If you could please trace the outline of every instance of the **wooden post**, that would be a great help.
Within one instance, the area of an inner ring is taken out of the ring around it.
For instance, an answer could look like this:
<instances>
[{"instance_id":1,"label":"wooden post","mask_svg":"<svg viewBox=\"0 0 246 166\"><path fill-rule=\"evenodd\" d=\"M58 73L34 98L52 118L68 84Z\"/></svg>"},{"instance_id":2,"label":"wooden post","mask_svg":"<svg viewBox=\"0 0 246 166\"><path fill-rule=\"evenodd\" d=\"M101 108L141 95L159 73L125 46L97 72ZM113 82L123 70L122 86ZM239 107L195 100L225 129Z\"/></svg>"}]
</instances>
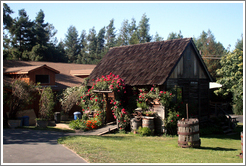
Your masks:
<instances>
[{"instance_id":1,"label":"wooden post","mask_svg":"<svg viewBox=\"0 0 246 166\"><path fill-rule=\"evenodd\" d=\"M186 103L186 107L187 119L189 122L188 110L188 103Z\"/></svg>"}]
</instances>

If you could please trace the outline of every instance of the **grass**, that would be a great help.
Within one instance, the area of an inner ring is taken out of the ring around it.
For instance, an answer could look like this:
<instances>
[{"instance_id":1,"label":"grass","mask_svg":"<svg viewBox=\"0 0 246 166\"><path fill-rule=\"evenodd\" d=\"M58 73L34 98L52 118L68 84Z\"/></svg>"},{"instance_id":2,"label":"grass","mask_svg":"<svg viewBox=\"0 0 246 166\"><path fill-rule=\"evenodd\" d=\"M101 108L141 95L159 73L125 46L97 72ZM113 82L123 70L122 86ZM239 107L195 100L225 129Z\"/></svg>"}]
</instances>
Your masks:
<instances>
[{"instance_id":1,"label":"grass","mask_svg":"<svg viewBox=\"0 0 246 166\"><path fill-rule=\"evenodd\" d=\"M104 136L71 136L60 138L57 143L63 144L74 151L84 159L91 163L243 163L243 160L237 156L241 153L241 143L240 132L243 130L242 125L238 124L236 131L238 134L229 136L223 135L212 135L200 138L201 140L201 148L182 148L177 145L178 137L158 136L142 137L131 133L127 134L122 134L118 133L114 134L108 134Z\"/></svg>"}]
</instances>

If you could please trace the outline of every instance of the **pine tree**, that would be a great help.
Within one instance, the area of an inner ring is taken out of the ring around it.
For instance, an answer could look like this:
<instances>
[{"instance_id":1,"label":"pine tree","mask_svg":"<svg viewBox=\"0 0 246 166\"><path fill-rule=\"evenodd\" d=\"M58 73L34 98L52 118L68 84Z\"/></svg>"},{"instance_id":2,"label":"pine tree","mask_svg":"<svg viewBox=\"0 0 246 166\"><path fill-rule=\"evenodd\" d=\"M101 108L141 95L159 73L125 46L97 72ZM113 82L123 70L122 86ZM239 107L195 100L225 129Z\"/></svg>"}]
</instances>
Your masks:
<instances>
[{"instance_id":1,"label":"pine tree","mask_svg":"<svg viewBox=\"0 0 246 166\"><path fill-rule=\"evenodd\" d=\"M122 27L121 27L117 41L117 46L129 45L129 36L130 38L129 31L129 27L128 20L124 20L122 24Z\"/></svg>"},{"instance_id":2,"label":"pine tree","mask_svg":"<svg viewBox=\"0 0 246 166\"><path fill-rule=\"evenodd\" d=\"M78 33L76 29L76 27L71 25L68 29L65 40L64 41L65 50L67 58L68 58L68 62L71 63L76 63L80 50L78 38Z\"/></svg>"},{"instance_id":3,"label":"pine tree","mask_svg":"<svg viewBox=\"0 0 246 166\"><path fill-rule=\"evenodd\" d=\"M180 29L179 34L173 32L169 33L168 38L167 36L167 40L178 39L184 38L183 37L183 36L181 32L181 31Z\"/></svg>"},{"instance_id":4,"label":"pine tree","mask_svg":"<svg viewBox=\"0 0 246 166\"><path fill-rule=\"evenodd\" d=\"M144 13L139 23L138 29L139 35L139 39L140 43L150 42L151 41L151 37L149 33L150 28L149 21L149 17L148 19L145 13Z\"/></svg>"},{"instance_id":5,"label":"pine tree","mask_svg":"<svg viewBox=\"0 0 246 166\"><path fill-rule=\"evenodd\" d=\"M87 38L86 32L87 31L83 30L80 36L79 41L80 48L80 52L78 56L77 62L75 63L83 64L87 64L88 62L88 57L89 59L88 55L87 50L88 49Z\"/></svg>"},{"instance_id":6,"label":"pine tree","mask_svg":"<svg viewBox=\"0 0 246 166\"><path fill-rule=\"evenodd\" d=\"M108 50L110 48L116 46L116 33L114 25L114 19L111 19L109 24L106 28L106 35L105 37L106 41L106 45L105 45Z\"/></svg>"},{"instance_id":7,"label":"pine tree","mask_svg":"<svg viewBox=\"0 0 246 166\"><path fill-rule=\"evenodd\" d=\"M97 55L97 37L95 27L93 27L93 28L89 30L89 33L87 38L88 42L88 47L90 61L88 58L88 63L94 63L92 62L96 59Z\"/></svg>"},{"instance_id":8,"label":"pine tree","mask_svg":"<svg viewBox=\"0 0 246 166\"><path fill-rule=\"evenodd\" d=\"M13 20L14 19L10 16L13 12L14 13L6 3L3 3L3 25L4 25L3 29L8 29L12 26Z\"/></svg>"},{"instance_id":9,"label":"pine tree","mask_svg":"<svg viewBox=\"0 0 246 166\"><path fill-rule=\"evenodd\" d=\"M25 10L24 9L20 9L22 10L19 10L19 17L18 17L13 20L13 24L10 29L11 36L12 50L12 54L11 52L12 59L27 60L28 60L28 57L23 57L22 54L25 51L30 51L32 48L33 38L34 34L33 30L34 22L30 20L29 19Z\"/></svg>"},{"instance_id":10,"label":"pine tree","mask_svg":"<svg viewBox=\"0 0 246 166\"><path fill-rule=\"evenodd\" d=\"M97 36L97 52L96 50L97 54L98 55L99 55L104 52L105 38L105 27L104 27L101 29L100 30Z\"/></svg>"},{"instance_id":11,"label":"pine tree","mask_svg":"<svg viewBox=\"0 0 246 166\"><path fill-rule=\"evenodd\" d=\"M217 59L206 58L206 56L216 55L221 57L225 55L226 53L226 51L222 44L220 42L216 42L215 38L211 31L209 29L208 32L203 31L200 36L196 39L194 39L194 41L199 51L200 51L204 61L209 71L213 78L217 80L219 77L216 72L216 70L221 68L220 59L217 58Z\"/></svg>"},{"instance_id":12,"label":"pine tree","mask_svg":"<svg viewBox=\"0 0 246 166\"><path fill-rule=\"evenodd\" d=\"M163 41L165 39L162 37L156 32L155 36L153 40L157 42L159 41Z\"/></svg>"}]
</instances>

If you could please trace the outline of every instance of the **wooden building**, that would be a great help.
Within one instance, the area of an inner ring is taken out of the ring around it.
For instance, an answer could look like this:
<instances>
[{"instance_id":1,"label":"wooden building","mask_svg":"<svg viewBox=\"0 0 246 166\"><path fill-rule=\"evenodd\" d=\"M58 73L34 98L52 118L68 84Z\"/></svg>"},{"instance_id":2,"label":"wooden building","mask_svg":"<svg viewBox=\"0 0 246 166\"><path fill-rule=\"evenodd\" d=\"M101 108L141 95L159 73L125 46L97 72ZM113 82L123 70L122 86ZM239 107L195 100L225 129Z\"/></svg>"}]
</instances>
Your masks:
<instances>
[{"instance_id":1,"label":"wooden building","mask_svg":"<svg viewBox=\"0 0 246 166\"><path fill-rule=\"evenodd\" d=\"M96 65L77 64L67 63L41 62L43 61L23 61L3 60L3 86L5 90L11 91L11 88L9 86L16 78L20 78L27 82L31 82L35 83L40 82L42 86L50 86L54 92L60 92L68 87L79 86L84 80L84 78L88 77ZM27 109L33 109L36 116L38 116L39 106L39 95L38 98L34 101L32 105L28 106ZM77 111L81 111L81 107L75 105L69 113L71 118L73 116L73 112ZM61 107L60 103L57 103L54 108L54 112L61 112ZM4 104L3 110L4 114L9 111L8 105Z\"/></svg>"},{"instance_id":2,"label":"wooden building","mask_svg":"<svg viewBox=\"0 0 246 166\"><path fill-rule=\"evenodd\" d=\"M91 73L89 77L90 78L89 85L92 84L92 80L95 80L103 75L107 75L111 73L118 75L125 80L126 85L132 87L134 86L140 88L149 88L154 85L158 86L162 90L169 90L176 86L178 86L182 96L184 103L188 103L190 112L201 120L206 120L209 116L209 82L213 82L213 79L208 71L206 66L193 41L192 38L185 38L183 39L178 39L156 42L117 47L111 48L108 52Z\"/></svg>"}]
</instances>

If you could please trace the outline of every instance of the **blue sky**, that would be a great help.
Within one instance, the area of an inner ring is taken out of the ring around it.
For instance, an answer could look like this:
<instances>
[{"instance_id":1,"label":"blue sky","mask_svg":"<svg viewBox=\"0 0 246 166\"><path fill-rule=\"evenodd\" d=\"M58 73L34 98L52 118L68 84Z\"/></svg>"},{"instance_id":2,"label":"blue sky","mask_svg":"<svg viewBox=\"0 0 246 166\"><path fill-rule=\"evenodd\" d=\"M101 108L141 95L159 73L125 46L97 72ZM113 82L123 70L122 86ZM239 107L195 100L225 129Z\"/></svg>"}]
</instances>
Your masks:
<instances>
[{"instance_id":1,"label":"blue sky","mask_svg":"<svg viewBox=\"0 0 246 166\"><path fill-rule=\"evenodd\" d=\"M108 25L111 19L114 18L114 26L118 32L124 19L126 19L130 22L132 18L136 18L137 25L145 12L149 19L150 28L150 34L154 36L156 32L166 40L169 33L173 32L178 33L180 29L183 36L197 38L203 31L207 32L209 28L215 37L216 41L221 42L226 49L230 43L231 47L231 50L235 48L235 44L244 32L244 6L243 2L237 3L237 1L210 3L203 1L197 3L191 2L182 3L178 2L157 1L155 2L151 1L135 2L122 1L121 3L118 1L107 1L90 3L93 1L76 1L73 3L70 1L65 1L43 2L39 1L35 3L31 3L30 1L17 1L13 2L9 1L1 1L7 3L11 9L15 12L12 16L14 18L18 16L18 10L25 9L31 20L34 20L41 8L45 14L45 22L52 23L58 32L56 36L59 41L65 38L65 35L70 25L75 26L80 36L83 29L88 33L90 29L94 26L97 34L101 28Z\"/></svg>"}]
</instances>

